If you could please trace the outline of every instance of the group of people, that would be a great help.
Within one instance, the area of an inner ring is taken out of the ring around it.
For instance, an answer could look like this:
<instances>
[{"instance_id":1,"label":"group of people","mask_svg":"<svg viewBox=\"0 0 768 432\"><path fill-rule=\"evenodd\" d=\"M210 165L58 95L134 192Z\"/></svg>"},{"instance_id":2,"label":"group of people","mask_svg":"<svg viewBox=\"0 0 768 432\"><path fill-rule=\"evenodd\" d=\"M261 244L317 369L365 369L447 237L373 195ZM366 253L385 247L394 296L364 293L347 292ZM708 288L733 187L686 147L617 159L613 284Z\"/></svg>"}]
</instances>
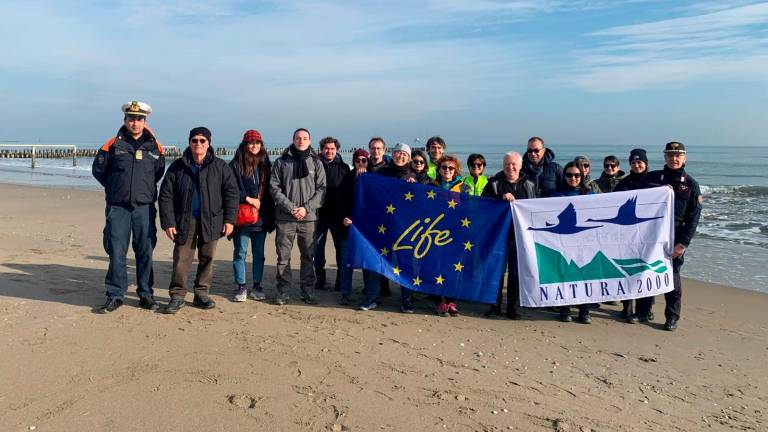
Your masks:
<instances>
[{"instance_id":1,"label":"group of people","mask_svg":"<svg viewBox=\"0 0 768 432\"><path fill-rule=\"evenodd\" d=\"M398 142L388 155L384 138L371 138L366 149L355 150L351 167L342 160L339 140L329 136L319 141L319 153L312 146L310 131L301 128L294 131L291 145L272 163L259 131L247 130L229 165L213 152L211 131L204 127L192 128L184 155L172 163L166 173L163 148L146 124L152 108L144 102L133 101L123 105L124 123L115 136L104 144L93 161L93 176L104 186L107 204L103 243L110 260L105 282L107 301L97 312L110 313L121 306L127 289L126 255L130 241L136 257L137 289L140 307L151 310L161 309L153 295L152 255L157 239L155 223L157 200L162 230L174 244L172 277L169 288L170 300L161 310L173 315L186 305L187 277L196 253L198 260L192 305L206 310L216 307L208 293L213 279L213 261L218 239L225 237L234 241L233 268L235 286L232 301L266 300L262 284L267 233L274 231L277 260L275 304L286 304L293 281L290 260L294 242L298 243L300 258L299 284L301 299L308 304L317 304L315 292L328 286L325 251L329 233L333 242L338 271L332 288L340 292L339 304L350 305L353 269L348 262L347 238L353 215L355 183L362 174L373 173L448 190L510 202L523 199L605 193L667 185L674 190L674 249L672 253L674 289L665 295L665 330L675 330L680 317L682 290L680 274L685 252L696 230L703 200L697 182L685 172L686 148L680 141L667 143L664 150L665 165L662 170L650 171L645 149L633 149L629 156L630 174L621 171L618 157L611 155L603 158L603 170L597 179L591 177L590 159L581 155L561 167L541 137L529 138L525 153L507 152L500 173L485 175L486 161L482 154L472 153L467 160L468 175L463 175L460 160L446 153L446 142L436 135L426 142L426 153ZM484 316L520 319L518 274L514 230L509 230L506 264L506 310L502 312L504 275L499 283L497 299ZM359 310L375 309L380 296L391 295L388 279L372 271L363 269L364 295ZM622 315L629 323L653 321L653 297L624 301ZM460 313L455 299L429 295L439 316L455 316ZM400 287L401 312L414 313L412 290ZM589 325L591 304L578 305L578 321ZM247 284L246 257L250 246L252 257L252 284ZM558 308L560 320L572 322L570 306Z\"/></svg>"}]
</instances>

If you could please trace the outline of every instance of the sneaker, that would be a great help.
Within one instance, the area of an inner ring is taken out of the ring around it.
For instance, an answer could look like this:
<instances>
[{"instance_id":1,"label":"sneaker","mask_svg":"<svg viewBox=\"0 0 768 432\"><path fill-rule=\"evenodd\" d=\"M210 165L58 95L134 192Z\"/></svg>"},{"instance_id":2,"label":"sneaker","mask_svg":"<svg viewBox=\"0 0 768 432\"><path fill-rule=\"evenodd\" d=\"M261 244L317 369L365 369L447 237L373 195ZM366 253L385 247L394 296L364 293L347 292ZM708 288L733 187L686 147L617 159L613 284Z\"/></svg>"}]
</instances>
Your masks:
<instances>
[{"instance_id":1,"label":"sneaker","mask_svg":"<svg viewBox=\"0 0 768 432\"><path fill-rule=\"evenodd\" d=\"M187 304L183 299L172 298L163 310L163 313L168 314L175 314L182 308Z\"/></svg>"},{"instance_id":2,"label":"sneaker","mask_svg":"<svg viewBox=\"0 0 768 432\"><path fill-rule=\"evenodd\" d=\"M452 302L447 304L447 310L449 314L449 315L454 317L459 315L459 312L455 303Z\"/></svg>"},{"instance_id":3,"label":"sneaker","mask_svg":"<svg viewBox=\"0 0 768 432\"><path fill-rule=\"evenodd\" d=\"M280 306L284 305L287 303L287 299L286 299L282 297L278 297L277 299L276 297L274 304Z\"/></svg>"},{"instance_id":4,"label":"sneaker","mask_svg":"<svg viewBox=\"0 0 768 432\"><path fill-rule=\"evenodd\" d=\"M314 297L308 296L302 298L303 302L309 305L315 305L319 303L317 301Z\"/></svg>"},{"instance_id":5,"label":"sneaker","mask_svg":"<svg viewBox=\"0 0 768 432\"><path fill-rule=\"evenodd\" d=\"M584 324L591 324L592 322L591 318L589 314L580 314L578 318L579 323Z\"/></svg>"},{"instance_id":6,"label":"sneaker","mask_svg":"<svg viewBox=\"0 0 768 432\"><path fill-rule=\"evenodd\" d=\"M215 302L206 295L201 296L195 295L193 301L192 306L202 309L212 309L216 307Z\"/></svg>"},{"instance_id":7,"label":"sneaker","mask_svg":"<svg viewBox=\"0 0 768 432\"><path fill-rule=\"evenodd\" d=\"M245 285L246 284L240 284L236 290L234 295L232 299L233 302L244 302L246 301L248 296L247 289Z\"/></svg>"},{"instance_id":8,"label":"sneaker","mask_svg":"<svg viewBox=\"0 0 768 432\"><path fill-rule=\"evenodd\" d=\"M655 318L653 312L651 311L649 311L647 318L649 322L652 322L654 319Z\"/></svg>"},{"instance_id":9,"label":"sneaker","mask_svg":"<svg viewBox=\"0 0 768 432\"><path fill-rule=\"evenodd\" d=\"M260 286L254 286L250 292L249 290L248 296L252 299L256 301L264 301L266 298L263 288L259 285Z\"/></svg>"},{"instance_id":10,"label":"sneaker","mask_svg":"<svg viewBox=\"0 0 768 432\"><path fill-rule=\"evenodd\" d=\"M344 294L338 299L340 300L337 302L341 305L345 305L345 306L350 304L350 300L348 295Z\"/></svg>"},{"instance_id":11,"label":"sneaker","mask_svg":"<svg viewBox=\"0 0 768 432\"><path fill-rule=\"evenodd\" d=\"M442 317L446 317L450 316L448 308L448 304L444 302L442 302L437 305L436 309L437 315Z\"/></svg>"},{"instance_id":12,"label":"sneaker","mask_svg":"<svg viewBox=\"0 0 768 432\"><path fill-rule=\"evenodd\" d=\"M413 306L411 302L403 302L400 309L402 313L413 314L415 311Z\"/></svg>"},{"instance_id":13,"label":"sneaker","mask_svg":"<svg viewBox=\"0 0 768 432\"><path fill-rule=\"evenodd\" d=\"M363 311L367 311L371 310L376 309L378 305L377 304L376 302L370 302L372 303L360 305L358 308L359 310Z\"/></svg>"},{"instance_id":14,"label":"sneaker","mask_svg":"<svg viewBox=\"0 0 768 432\"><path fill-rule=\"evenodd\" d=\"M148 296L144 296L140 298L139 305L142 308L148 310L157 310L159 307L158 303L155 300L153 296L149 295Z\"/></svg>"},{"instance_id":15,"label":"sneaker","mask_svg":"<svg viewBox=\"0 0 768 432\"><path fill-rule=\"evenodd\" d=\"M633 315L629 315L626 319L626 322L632 324L636 324L640 322L640 321L637 315L631 314Z\"/></svg>"},{"instance_id":16,"label":"sneaker","mask_svg":"<svg viewBox=\"0 0 768 432\"><path fill-rule=\"evenodd\" d=\"M562 322L569 323L573 321L573 319L568 311L564 313L562 311L559 316L559 320Z\"/></svg>"},{"instance_id":17,"label":"sneaker","mask_svg":"<svg viewBox=\"0 0 768 432\"><path fill-rule=\"evenodd\" d=\"M108 298L106 302L102 307L97 310L97 313L104 314L113 312L117 309L123 305L123 300L118 298Z\"/></svg>"},{"instance_id":18,"label":"sneaker","mask_svg":"<svg viewBox=\"0 0 768 432\"><path fill-rule=\"evenodd\" d=\"M664 326L664 330L669 331L675 331L677 328L677 324L678 320L675 318L668 318L665 323Z\"/></svg>"}]
</instances>

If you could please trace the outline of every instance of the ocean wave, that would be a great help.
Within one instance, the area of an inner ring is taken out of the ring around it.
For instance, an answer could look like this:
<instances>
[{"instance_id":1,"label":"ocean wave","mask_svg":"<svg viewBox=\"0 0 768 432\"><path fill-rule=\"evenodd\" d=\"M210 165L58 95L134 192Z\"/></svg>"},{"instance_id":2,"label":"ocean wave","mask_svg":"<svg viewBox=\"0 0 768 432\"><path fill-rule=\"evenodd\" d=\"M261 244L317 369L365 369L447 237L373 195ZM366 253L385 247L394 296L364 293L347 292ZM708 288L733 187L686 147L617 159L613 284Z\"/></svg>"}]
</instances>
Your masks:
<instances>
[{"instance_id":1,"label":"ocean wave","mask_svg":"<svg viewBox=\"0 0 768 432\"><path fill-rule=\"evenodd\" d=\"M711 194L725 194L734 193L743 196L761 196L768 195L768 186L740 185L731 186L721 185L701 185L700 187L702 194L706 195Z\"/></svg>"}]
</instances>

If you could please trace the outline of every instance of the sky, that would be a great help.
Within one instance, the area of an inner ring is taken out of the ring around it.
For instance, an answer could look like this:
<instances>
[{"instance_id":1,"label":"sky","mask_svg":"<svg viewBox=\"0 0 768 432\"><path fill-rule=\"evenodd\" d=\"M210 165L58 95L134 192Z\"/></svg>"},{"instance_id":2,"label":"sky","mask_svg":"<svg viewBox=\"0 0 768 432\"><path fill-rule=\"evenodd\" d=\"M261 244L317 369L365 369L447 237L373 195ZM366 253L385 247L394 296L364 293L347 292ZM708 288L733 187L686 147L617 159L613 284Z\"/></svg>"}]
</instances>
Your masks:
<instances>
[{"instance_id":1,"label":"sky","mask_svg":"<svg viewBox=\"0 0 768 432\"><path fill-rule=\"evenodd\" d=\"M0 71L0 141L63 143L98 143L114 135L122 123L121 104L131 100L145 101L154 108L149 123L162 143L185 144L189 128L204 125L213 131L213 145L236 145L246 129L259 129L269 147L289 144L294 128L309 128L315 141L330 134L350 146L362 146L373 136L382 136L390 143L440 135L449 143L524 145L530 135L543 136L548 144L651 146L677 139L689 146L764 145L768 134L768 2L733 0L670 1L550 0L316 1L228 1L166 0L25 2L0 0L0 36L4 42Z\"/></svg>"}]
</instances>

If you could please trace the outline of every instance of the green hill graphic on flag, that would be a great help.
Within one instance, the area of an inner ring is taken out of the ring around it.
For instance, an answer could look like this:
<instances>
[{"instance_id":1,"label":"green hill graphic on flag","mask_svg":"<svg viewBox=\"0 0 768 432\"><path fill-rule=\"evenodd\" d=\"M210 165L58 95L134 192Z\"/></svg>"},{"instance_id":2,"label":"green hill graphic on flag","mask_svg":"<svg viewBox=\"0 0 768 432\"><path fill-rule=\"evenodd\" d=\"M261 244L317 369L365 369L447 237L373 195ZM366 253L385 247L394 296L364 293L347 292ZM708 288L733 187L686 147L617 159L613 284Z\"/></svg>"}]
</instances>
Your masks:
<instances>
[{"instance_id":1,"label":"green hill graphic on flag","mask_svg":"<svg viewBox=\"0 0 768 432\"><path fill-rule=\"evenodd\" d=\"M572 261L568 261L559 251L540 244L535 244L540 284L548 284L568 282L622 278L640 273L647 270L651 270L657 273L662 273L666 271L666 267L661 260L648 263L640 259L611 259L605 256L602 251L598 251L589 263L580 267Z\"/></svg>"}]
</instances>

